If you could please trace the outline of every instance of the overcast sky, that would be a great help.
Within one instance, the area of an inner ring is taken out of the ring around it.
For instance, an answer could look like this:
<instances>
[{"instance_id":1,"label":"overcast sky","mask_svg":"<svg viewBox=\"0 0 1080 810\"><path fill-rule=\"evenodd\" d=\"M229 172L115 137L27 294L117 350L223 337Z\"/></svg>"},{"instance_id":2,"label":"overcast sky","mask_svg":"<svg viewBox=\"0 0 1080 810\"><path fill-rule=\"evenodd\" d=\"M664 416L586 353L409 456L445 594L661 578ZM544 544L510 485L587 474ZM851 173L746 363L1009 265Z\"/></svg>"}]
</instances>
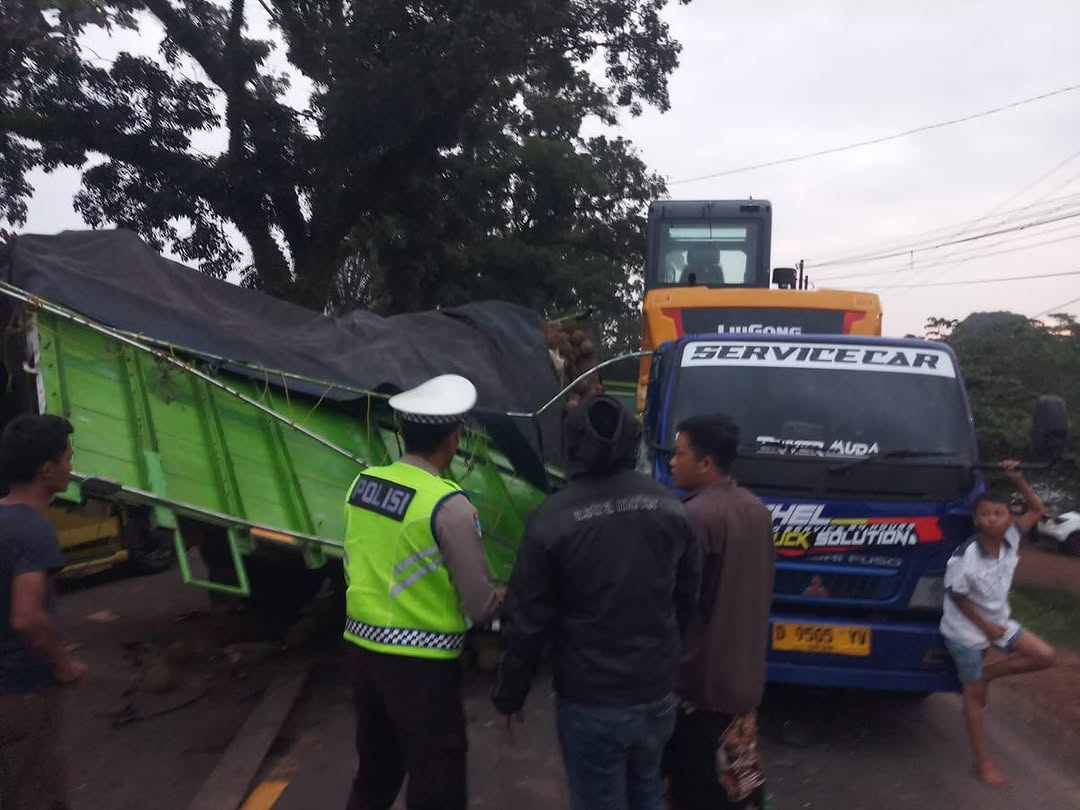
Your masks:
<instances>
[{"instance_id":1,"label":"overcast sky","mask_svg":"<svg viewBox=\"0 0 1080 810\"><path fill-rule=\"evenodd\" d=\"M683 47L680 67L671 79L671 111L623 119L619 132L633 140L650 166L670 179L673 199L721 199L751 196L772 201L774 212L773 265L789 265L802 258L819 287L835 276L835 286L876 291L883 297L886 334L920 331L927 316L962 317L971 311L1008 309L1030 315L1080 296L1080 275L989 284L936 286L951 282L1080 270L1080 217L1018 232L881 261L814 269L812 264L855 253L901 252L915 242L945 241L1030 220L1080 213L1080 90L965 123L805 161L695 182L676 181L871 139L974 113L1080 83L1080 3L1075 0L936 0L771 0L767 3L696 0L688 6L671 5L665 14ZM33 177L37 188L26 231L50 232L82 225L69 206L78 178L67 172ZM96 36L92 46L106 58L121 48L145 52L157 40L152 31L109 42ZM1066 308L1080 314L1080 302Z\"/></svg>"}]
</instances>

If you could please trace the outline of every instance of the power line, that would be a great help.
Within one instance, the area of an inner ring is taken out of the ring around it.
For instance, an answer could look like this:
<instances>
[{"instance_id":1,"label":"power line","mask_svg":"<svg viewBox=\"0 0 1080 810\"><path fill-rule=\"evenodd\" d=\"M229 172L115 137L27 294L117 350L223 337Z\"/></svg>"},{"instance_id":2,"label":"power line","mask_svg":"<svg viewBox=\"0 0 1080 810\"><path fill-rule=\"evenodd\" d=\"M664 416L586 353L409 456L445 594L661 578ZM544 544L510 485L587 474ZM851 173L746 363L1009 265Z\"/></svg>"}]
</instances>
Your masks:
<instances>
[{"instance_id":1,"label":"power line","mask_svg":"<svg viewBox=\"0 0 1080 810\"><path fill-rule=\"evenodd\" d=\"M1075 84L958 118L921 126L890 135L784 158L669 182L668 185L682 184L717 178L750 171L798 162L867 146L879 144L921 133L985 117L1080 89L1080 84Z\"/></svg>"},{"instance_id":2,"label":"power line","mask_svg":"<svg viewBox=\"0 0 1080 810\"><path fill-rule=\"evenodd\" d=\"M957 257L948 257L928 263L921 263L914 268L914 272L919 273L925 270L937 267L976 261L984 258L1032 249L1080 238L1080 233L1071 233L1065 236L1027 244L1023 244L997 250L984 251ZM826 283L855 279L863 279L912 271L908 265L902 265L884 270L861 273L854 273L837 276L829 276L819 279L816 275L814 279ZM1069 223L1065 229L1051 229L1049 233L1076 227L1076 223ZM1036 234L1025 234L1021 236L1030 236Z\"/></svg>"},{"instance_id":3,"label":"power line","mask_svg":"<svg viewBox=\"0 0 1080 810\"><path fill-rule=\"evenodd\" d=\"M1059 304L1057 304L1031 316L1030 319L1036 319L1053 312L1060 312L1064 308L1080 302L1080 297L1078 297Z\"/></svg>"},{"instance_id":4,"label":"power line","mask_svg":"<svg viewBox=\"0 0 1080 810\"><path fill-rule=\"evenodd\" d=\"M1072 175L1046 193L1048 194L1055 194L1080 179L1080 171Z\"/></svg>"},{"instance_id":5,"label":"power line","mask_svg":"<svg viewBox=\"0 0 1080 810\"><path fill-rule=\"evenodd\" d=\"M971 227L961 228L945 236L940 235L905 244L896 244L891 247L882 247L880 251L851 254L833 259L807 262L807 267L813 267L818 269L853 264L869 260L874 260L887 254L903 256L959 242L941 240L959 240L963 237L993 235L1004 229L1002 232L1010 232L1007 227L1015 224L1024 225L1033 222L1040 222L1051 215L1066 210L1069 214L1080 209L1080 193L1058 198L1067 201L1050 207L1050 200L1030 205L1024 208L1034 209L1021 216L1022 208L987 223L982 230Z\"/></svg>"},{"instance_id":6,"label":"power line","mask_svg":"<svg viewBox=\"0 0 1080 810\"><path fill-rule=\"evenodd\" d=\"M867 285L872 289L896 290L892 297L899 297L925 287L994 283L1000 280L995 278L968 279L952 285L942 279L957 265L1004 254L1026 251L1080 238L1080 233L1075 233L1076 221L1069 221L1035 232L1012 232L997 237L986 243L961 245L945 251L947 255L929 262L916 260L912 251L912 262L879 271L814 277L818 287L829 285L848 279L865 279L869 277L887 275L906 283L876 287L872 284ZM958 237L973 226L986 222L988 227L997 227L1020 218L1020 214L1026 211L1029 219L1037 210L1044 216L1070 206L1057 204L1062 200L1073 201L1080 195L1066 195L1062 199L1053 197L1080 177L1080 173L1068 178L1043 194L1043 199L1006 211L1001 210L1045 182L1079 157L1080 149L1073 152L976 219L963 224L950 226L951 236ZM1066 235L1051 239L1039 238L1060 231L1067 231ZM1017 244L1034 237L1039 241ZM1041 278L1046 276L1037 274L1029 278ZM1057 207L1046 210L1051 204ZM935 229L932 233L947 229ZM1002 249L995 246L1006 244Z\"/></svg>"},{"instance_id":7,"label":"power line","mask_svg":"<svg viewBox=\"0 0 1080 810\"><path fill-rule=\"evenodd\" d=\"M1000 227L1020 221L1025 218L1046 216L1080 203L1080 192L1053 198L1047 198L1015 208L958 223L913 233L908 236L877 243L881 246L874 250L864 249L859 252L841 254L837 256L806 262L806 267L823 268L838 265L856 263L870 256L876 256L883 252L892 251L907 253L921 250L944 238L954 238L971 233L979 233L975 226L985 222L983 229Z\"/></svg>"},{"instance_id":8,"label":"power line","mask_svg":"<svg viewBox=\"0 0 1080 810\"><path fill-rule=\"evenodd\" d=\"M1080 270L1060 272L1013 276L972 280L952 281L936 283L907 284L883 286L873 288L880 290L903 289L933 287L959 286L988 284L1026 280L1051 278L1069 276L1080 275Z\"/></svg>"},{"instance_id":9,"label":"power line","mask_svg":"<svg viewBox=\"0 0 1080 810\"><path fill-rule=\"evenodd\" d=\"M1080 150L1077 150L1013 194L995 206L976 222L982 221L990 217L1007 205L1018 199L1031 190L1035 188L1047 179L1055 174L1080 156ZM1054 190L1059 190L1070 183L1071 179Z\"/></svg>"},{"instance_id":10,"label":"power line","mask_svg":"<svg viewBox=\"0 0 1080 810\"><path fill-rule=\"evenodd\" d=\"M858 263L865 263L903 256L916 252L923 252L953 245L968 243L998 235L1020 231L1073 218L1080 217L1080 210L1074 210L1060 215L1027 222L1020 224L936 243L917 249L908 248L880 254L857 257L825 263L825 262L810 266L818 268Z\"/></svg>"},{"instance_id":11,"label":"power line","mask_svg":"<svg viewBox=\"0 0 1080 810\"><path fill-rule=\"evenodd\" d=\"M995 213L1011 203L1021 198L1028 192L1036 188L1080 156L1080 150L1076 150L1005 199L986 212L982 220L990 219ZM957 265L978 258L978 255L962 256L965 248L956 248L947 252L939 261L921 265L913 274L920 282L926 279L928 270L945 265L943 269L933 275L938 279L947 274ZM985 250L982 255L986 256L1029 249L1038 245L1064 241L1059 239L996 251ZM1011 236L1002 236L984 246L988 249L1012 240ZM1067 180L1050 194L1069 185L1072 180ZM1067 223L1066 228L1070 227L1072 223ZM1018 238L1024 238L1023 234Z\"/></svg>"},{"instance_id":12,"label":"power line","mask_svg":"<svg viewBox=\"0 0 1080 810\"><path fill-rule=\"evenodd\" d=\"M1069 233L1066 235L1025 244L1020 244L993 250L986 250L958 256L954 254L931 262L918 264L915 271L920 272L939 267L947 268L952 266L995 256L1024 251L1074 240L1080 237L1080 233ZM1068 228L1062 229L1050 229L1050 233L1075 227L1076 223L1068 223ZM1001 244L1007 240L1001 239L992 243L988 247ZM1038 234L1021 234L1021 236L1030 236Z\"/></svg>"},{"instance_id":13,"label":"power line","mask_svg":"<svg viewBox=\"0 0 1080 810\"><path fill-rule=\"evenodd\" d=\"M1041 233L1019 233L1005 236L987 246L977 245L962 249L960 254L955 253L929 262L921 261L914 267L909 263L875 271L846 273L842 275L814 275L815 279L829 282L849 279L868 278L900 272L921 272L925 269L956 263L963 263L1001 254L1025 250L1074 238L1079 235L1071 233L1065 237L1017 245L996 250L988 250L995 245L1005 243L1011 244L1027 239L1074 229L1078 223L1068 221L1062 226L1048 229Z\"/></svg>"}]
</instances>

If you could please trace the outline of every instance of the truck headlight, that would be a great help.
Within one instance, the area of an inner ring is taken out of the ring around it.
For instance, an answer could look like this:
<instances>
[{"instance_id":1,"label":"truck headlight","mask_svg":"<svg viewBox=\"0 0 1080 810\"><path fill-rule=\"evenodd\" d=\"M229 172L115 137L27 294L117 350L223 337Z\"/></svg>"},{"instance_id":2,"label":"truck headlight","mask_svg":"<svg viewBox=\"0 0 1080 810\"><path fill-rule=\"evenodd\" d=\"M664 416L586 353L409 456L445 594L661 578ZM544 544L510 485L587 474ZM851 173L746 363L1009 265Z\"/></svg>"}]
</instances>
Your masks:
<instances>
[{"instance_id":1,"label":"truck headlight","mask_svg":"<svg viewBox=\"0 0 1080 810\"><path fill-rule=\"evenodd\" d=\"M917 582L908 604L908 608L942 610L945 596L944 576L923 576Z\"/></svg>"}]
</instances>

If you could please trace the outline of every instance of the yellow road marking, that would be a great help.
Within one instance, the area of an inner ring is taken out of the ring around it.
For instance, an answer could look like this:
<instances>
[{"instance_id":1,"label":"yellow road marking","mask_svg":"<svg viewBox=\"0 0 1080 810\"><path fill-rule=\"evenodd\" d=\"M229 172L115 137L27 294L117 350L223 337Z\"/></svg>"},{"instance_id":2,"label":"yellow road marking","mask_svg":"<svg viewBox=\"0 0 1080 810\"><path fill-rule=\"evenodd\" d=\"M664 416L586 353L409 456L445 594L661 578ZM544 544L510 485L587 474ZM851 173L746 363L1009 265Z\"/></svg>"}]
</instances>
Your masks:
<instances>
[{"instance_id":1,"label":"yellow road marking","mask_svg":"<svg viewBox=\"0 0 1080 810\"><path fill-rule=\"evenodd\" d=\"M268 781L260 784L251 794L242 806L240 810L270 810L288 786L289 781Z\"/></svg>"},{"instance_id":2,"label":"yellow road marking","mask_svg":"<svg viewBox=\"0 0 1080 810\"><path fill-rule=\"evenodd\" d=\"M269 772L267 781L261 783L254 789L239 810L270 810L288 786L290 778L299 770L301 754L308 750L317 740L317 735L310 731L305 731L291 748Z\"/></svg>"}]
</instances>

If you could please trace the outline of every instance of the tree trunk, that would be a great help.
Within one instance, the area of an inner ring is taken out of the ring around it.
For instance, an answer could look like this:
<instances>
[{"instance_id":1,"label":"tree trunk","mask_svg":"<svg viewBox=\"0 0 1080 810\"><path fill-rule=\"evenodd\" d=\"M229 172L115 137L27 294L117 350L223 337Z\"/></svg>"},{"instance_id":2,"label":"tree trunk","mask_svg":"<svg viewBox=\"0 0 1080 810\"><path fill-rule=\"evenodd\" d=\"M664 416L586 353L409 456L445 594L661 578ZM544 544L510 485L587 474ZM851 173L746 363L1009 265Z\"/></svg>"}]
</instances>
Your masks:
<instances>
[{"instance_id":1,"label":"tree trunk","mask_svg":"<svg viewBox=\"0 0 1080 810\"><path fill-rule=\"evenodd\" d=\"M303 255L294 258L297 271L288 298L293 302L319 312L326 312L339 263L338 254L339 243L330 244L318 243L312 240Z\"/></svg>"}]
</instances>

